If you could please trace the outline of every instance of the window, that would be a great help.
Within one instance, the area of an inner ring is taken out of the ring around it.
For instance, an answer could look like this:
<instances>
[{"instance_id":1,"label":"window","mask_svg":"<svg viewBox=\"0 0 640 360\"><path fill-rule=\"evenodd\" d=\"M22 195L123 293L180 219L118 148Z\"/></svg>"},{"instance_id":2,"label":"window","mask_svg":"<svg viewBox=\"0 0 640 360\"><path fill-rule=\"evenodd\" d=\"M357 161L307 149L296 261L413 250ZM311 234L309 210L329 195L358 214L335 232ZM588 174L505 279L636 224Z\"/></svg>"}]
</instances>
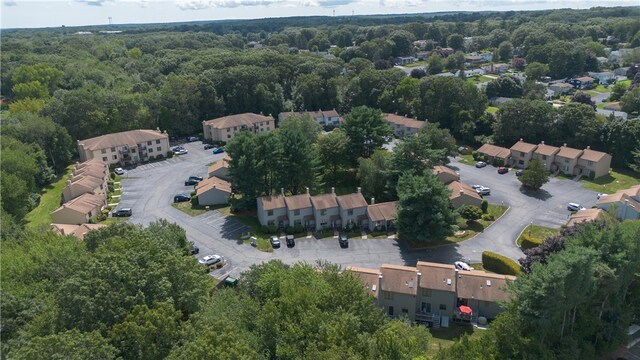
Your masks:
<instances>
[{"instance_id":1,"label":"window","mask_svg":"<svg viewBox=\"0 0 640 360\"><path fill-rule=\"evenodd\" d=\"M295 216L300 215L300 211L301 210L297 209L295 211L294 209L294 214Z\"/></svg>"},{"instance_id":2,"label":"window","mask_svg":"<svg viewBox=\"0 0 640 360\"><path fill-rule=\"evenodd\" d=\"M235 130L233 131L237 131L237 127L232 128Z\"/></svg>"},{"instance_id":3,"label":"window","mask_svg":"<svg viewBox=\"0 0 640 360\"><path fill-rule=\"evenodd\" d=\"M446 312L447 308L446 304L440 304L439 307L440 310L445 310Z\"/></svg>"},{"instance_id":4,"label":"window","mask_svg":"<svg viewBox=\"0 0 640 360\"><path fill-rule=\"evenodd\" d=\"M229 139L231 139L231 134L228 134L227 137Z\"/></svg>"},{"instance_id":5,"label":"window","mask_svg":"<svg viewBox=\"0 0 640 360\"><path fill-rule=\"evenodd\" d=\"M320 213L322 216L326 215L326 210L324 209L323 208L320 212Z\"/></svg>"},{"instance_id":6,"label":"window","mask_svg":"<svg viewBox=\"0 0 640 360\"><path fill-rule=\"evenodd\" d=\"M156 150L156 151L161 152L161 147L157 147Z\"/></svg>"},{"instance_id":7,"label":"window","mask_svg":"<svg viewBox=\"0 0 640 360\"><path fill-rule=\"evenodd\" d=\"M148 151L150 153L154 152L153 151L153 148L149 148Z\"/></svg>"},{"instance_id":8,"label":"window","mask_svg":"<svg viewBox=\"0 0 640 360\"><path fill-rule=\"evenodd\" d=\"M267 216L273 216L273 210L268 210L267 212Z\"/></svg>"},{"instance_id":9,"label":"window","mask_svg":"<svg viewBox=\"0 0 640 360\"><path fill-rule=\"evenodd\" d=\"M118 159L117 155L114 155L112 156L113 160L117 160Z\"/></svg>"},{"instance_id":10,"label":"window","mask_svg":"<svg viewBox=\"0 0 640 360\"><path fill-rule=\"evenodd\" d=\"M108 158L107 157L103 157L102 160L103 162L107 162L108 160Z\"/></svg>"},{"instance_id":11,"label":"window","mask_svg":"<svg viewBox=\"0 0 640 360\"><path fill-rule=\"evenodd\" d=\"M593 166L594 162L592 161L588 161L588 166Z\"/></svg>"},{"instance_id":12,"label":"window","mask_svg":"<svg viewBox=\"0 0 640 360\"><path fill-rule=\"evenodd\" d=\"M115 152L116 150L116 148L115 147L111 147L111 152Z\"/></svg>"},{"instance_id":13,"label":"window","mask_svg":"<svg viewBox=\"0 0 640 360\"><path fill-rule=\"evenodd\" d=\"M294 225L302 225L301 220L295 220L294 223Z\"/></svg>"},{"instance_id":14,"label":"window","mask_svg":"<svg viewBox=\"0 0 640 360\"><path fill-rule=\"evenodd\" d=\"M347 212L348 215L351 216L353 215L353 210L351 209L350 208Z\"/></svg>"},{"instance_id":15,"label":"window","mask_svg":"<svg viewBox=\"0 0 640 360\"><path fill-rule=\"evenodd\" d=\"M432 289L421 288L422 292L422 296L427 297L431 297L432 295Z\"/></svg>"},{"instance_id":16,"label":"window","mask_svg":"<svg viewBox=\"0 0 640 360\"><path fill-rule=\"evenodd\" d=\"M266 131L269 131L271 129L268 127L267 126Z\"/></svg>"},{"instance_id":17,"label":"window","mask_svg":"<svg viewBox=\"0 0 640 360\"><path fill-rule=\"evenodd\" d=\"M525 155L525 153L524 152L520 152L520 157L524 157Z\"/></svg>"},{"instance_id":18,"label":"window","mask_svg":"<svg viewBox=\"0 0 640 360\"><path fill-rule=\"evenodd\" d=\"M106 154L106 149L102 149L101 152L102 154Z\"/></svg>"},{"instance_id":19,"label":"window","mask_svg":"<svg viewBox=\"0 0 640 360\"><path fill-rule=\"evenodd\" d=\"M152 141L147 141L147 145L152 145Z\"/></svg>"},{"instance_id":20,"label":"window","mask_svg":"<svg viewBox=\"0 0 640 360\"><path fill-rule=\"evenodd\" d=\"M431 303L422 302L421 305L421 312L424 313L430 313L431 311Z\"/></svg>"},{"instance_id":21,"label":"window","mask_svg":"<svg viewBox=\"0 0 640 360\"><path fill-rule=\"evenodd\" d=\"M156 144L160 144L160 140L158 140L160 139L156 140Z\"/></svg>"},{"instance_id":22,"label":"window","mask_svg":"<svg viewBox=\"0 0 640 360\"><path fill-rule=\"evenodd\" d=\"M270 226L275 226L275 221L273 220L271 220L267 222L267 225Z\"/></svg>"},{"instance_id":23,"label":"window","mask_svg":"<svg viewBox=\"0 0 640 360\"><path fill-rule=\"evenodd\" d=\"M132 148L132 152L135 153L136 152L136 148L134 148L136 147Z\"/></svg>"},{"instance_id":24,"label":"window","mask_svg":"<svg viewBox=\"0 0 640 360\"><path fill-rule=\"evenodd\" d=\"M385 300L392 300L393 298L393 294L392 292L384 291L383 292L383 296Z\"/></svg>"},{"instance_id":25,"label":"window","mask_svg":"<svg viewBox=\"0 0 640 360\"><path fill-rule=\"evenodd\" d=\"M388 309L388 315L390 316L394 316L394 308L393 306L389 306Z\"/></svg>"},{"instance_id":26,"label":"window","mask_svg":"<svg viewBox=\"0 0 640 360\"><path fill-rule=\"evenodd\" d=\"M524 162L523 160L519 160L518 162L521 166L522 164L523 166Z\"/></svg>"},{"instance_id":27,"label":"window","mask_svg":"<svg viewBox=\"0 0 640 360\"><path fill-rule=\"evenodd\" d=\"M564 163L569 163L569 161L570 160L566 159L565 158Z\"/></svg>"},{"instance_id":28,"label":"window","mask_svg":"<svg viewBox=\"0 0 640 360\"><path fill-rule=\"evenodd\" d=\"M227 128L227 132L230 132L232 130L229 128Z\"/></svg>"},{"instance_id":29,"label":"window","mask_svg":"<svg viewBox=\"0 0 640 360\"><path fill-rule=\"evenodd\" d=\"M545 155L543 155L542 158L543 160L547 160L547 156Z\"/></svg>"},{"instance_id":30,"label":"window","mask_svg":"<svg viewBox=\"0 0 640 360\"><path fill-rule=\"evenodd\" d=\"M403 314L408 314L408 309L404 308L401 310Z\"/></svg>"}]
</instances>

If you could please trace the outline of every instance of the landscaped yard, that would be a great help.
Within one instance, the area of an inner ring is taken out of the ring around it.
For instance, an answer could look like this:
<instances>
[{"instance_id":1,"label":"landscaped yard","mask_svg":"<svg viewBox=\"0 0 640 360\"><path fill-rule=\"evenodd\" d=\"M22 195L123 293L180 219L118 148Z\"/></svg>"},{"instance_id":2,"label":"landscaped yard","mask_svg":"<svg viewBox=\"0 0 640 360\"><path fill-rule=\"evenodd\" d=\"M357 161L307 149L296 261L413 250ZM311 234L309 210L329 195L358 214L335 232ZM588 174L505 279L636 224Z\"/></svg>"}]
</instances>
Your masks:
<instances>
[{"instance_id":1,"label":"landscaped yard","mask_svg":"<svg viewBox=\"0 0 640 360\"><path fill-rule=\"evenodd\" d=\"M459 340L464 334L468 335L471 339L478 338L483 330L482 330L470 325L456 324L451 323L448 328L428 329L432 336L432 338L429 342L429 346L427 354L427 357L430 358L436 355L440 349L449 347Z\"/></svg>"},{"instance_id":2,"label":"landscaped yard","mask_svg":"<svg viewBox=\"0 0 640 360\"><path fill-rule=\"evenodd\" d=\"M486 110L489 113L493 114L497 112L499 108L494 106L488 106Z\"/></svg>"},{"instance_id":3,"label":"landscaped yard","mask_svg":"<svg viewBox=\"0 0 640 360\"><path fill-rule=\"evenodd\" d=\"M608 175L595 179L582 179L583 187L597 192L611 194L619 190L628 188L632 186L640 184L640 174L627 170L618 170L612 171Z\"/></svg>"},{"instance_id":4,"label":"landscaped yard","mask_svg":"<svg viewBox=\"0 0 640 360\"><path fill-rule=\"evenodd\" d=\"M467 154L469 155L459 155L460 158L459 161L464 164L474 166L476 162L471 154Z\"/></svg>"},{"instance_id":5,"label":"landscaped yard","mask_svg":"<svg viewBox=\"0 0 640 360\"><path fill-rule=\"evenodd\" d=\"M417 67L421 66L423 67L427 65L427 62L425 61L418 61L416 62L404 65L402 66L409 68Z\"/></svg>"},{"instance_id":6,"label":"landscaped yard","mask_svg":"<svg viewBox=\"0 0 640 360\"><path fill-rule=\"evenodd\" d=\"M545 240L548 237L554 236L559 234L560 229L545 227L531 224L524 229L522 233L532 237ZM521 246L522 238L521 234L516 241L517 246Z\"/></svg>"},{"instance_id":7,"label":"landscaped yard","mask_svg":"<svg viewBox=\"0 0 640 360\"><path fill-rule=\"evenodd\" d=\"M26 218L27 223L26 227L31 230L37 231L43 229L48 229L52 221L51 218L50 213L57 209L60 205L62 191L66 184L66 182L70 175L74 165L70 165L63 176L56 182L46 188L42 191L39 205L26 215L25 220Z\"/></svg>"},{"instance_id":8,"label":"landscaped yard","mask_svg":"<svg viewBox=\"0 0 640 360\"><path fill-rule=\"evenodd\" d=\"M191 216L197 216L207 212L209 210L204 206L192 204L191 200L185 202L173 203L172 206L177 209ZM214 207L210 207L211 210Z\"/></svg>"}]
</instances>

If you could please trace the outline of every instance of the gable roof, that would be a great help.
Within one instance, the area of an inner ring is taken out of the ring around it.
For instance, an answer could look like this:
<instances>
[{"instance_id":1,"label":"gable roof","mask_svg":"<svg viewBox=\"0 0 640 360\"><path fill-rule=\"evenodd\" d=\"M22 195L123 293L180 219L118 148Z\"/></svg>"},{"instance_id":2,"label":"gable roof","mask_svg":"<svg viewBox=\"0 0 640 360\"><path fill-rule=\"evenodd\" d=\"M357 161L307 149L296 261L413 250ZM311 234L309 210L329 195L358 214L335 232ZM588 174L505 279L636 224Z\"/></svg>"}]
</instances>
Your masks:
<instances>
[{"instance_id":1,"label":"gable roof","mask_svg":"<svg viewBox=\"0 0 640 360\"><path fill-rule=\"evenodd\" d=\"M452 192L448 199L454 199L464 195L468 196L482 200L482 197L472 188L468 185L462 182L458 181L454 181L446 185Z\"/></svg>"},{"instance_id":2,"label":"gable roof","mask_svg":"<svg viewBox=\"0 0 640 360\"><path fill-rule=\"evenodd\" d=\"M564 88L572 88L574 87L570 84L566 83L556 83L549 85L550 89L551 87Z\"/></svg>"},{"instance_id":3,"label":"gable roof","mask_svg":"<svg viewBox=\"0 0 640 360\"><path fill-rule=\"evenodd\" d=\"M625 191L629 190L621 190L613 194L602 196L598 199L596 203L597 205L604 204L617 203L615 202L622 203L628 201L629 205L632 205L636 210L636 211L640 212L640 202L636 201L632 196L636 195L630 195Z\"/></svg>"},{"instance_id":4,"label":"gable roof","mask_svg":"<svg viewBox=\"0 0 640 360\"><path fill-rule=\"evenodd\" d=\"M72 177L67 184L65 188L72 186L81 186L85 187L89 189L95 189L99 187L99 186L103 184L103 179L89 175L81 176Z\"/></svg>"},{"instance_id":5,"label":"gable roof","mask_svg":"<svg viewBox=\"0 0 640 360\"><path fill-rule=\"evenodd\" d=\"M285 201L285 197L282 195L270 195L268 196L263 196L259 198L259 200L262 204L264 210L273 210L283 208L287 207L286 206Z\"/></svg>"},{"instance_id":6,"label":"gable roof","mask_svg":"<svg viewBox=\"0 0 640 360\"><path fill-rule=\"evenodd\" d=\"M225 157L226 158L221 159L217 161L213 164L208 167L208 173L211 173L221 169L229 169L229 162L228 164L229 159Z\"/></svg>"},{"instance_id":7,"label":"gable roof","mask_svg":"<svg viewBox=\"0 0 640 360\"><path fill-rule=\"evenodd\" d=\"M219 129L224 129L226 128L243 126L252 127L256 123L266 121L274 121L273 117L252 113L244 113L240 114L230 115L214 119L203 121L203 124Z\"/></svg>"},{"instance_id":8,"label":"gable roof","mask_svg":"<svg viewBox=\"0 0 640 360\"><path fill-rule=\"evenodd\" d=\"M79 225L67 224L60 224L52 223L50 226L52 231L56 232L62 235L71 235L76 237L82 240L87 232L98 229L107 226L103 224L83 224Z\"/></svg>"},{"instance_id":9,"label":"gable roof","mask_svg":"<svg viewBox=\"0 0 640 360\"><path fill-rule=\"evenodd\" d=\"M214 176L205 179L197 184L195 188L197 197L204 193L214 189L227 193L231 194L232 192L231 184L226 181Z\"/></svg>"},{"instance_id":10,"label":"gable roof","mask_svg":"<svg viewBox=\"0 0 640 360\"><path fill-rule=\"evenodd\" d=\"M337 196L337 201L339 205L342 209L353 209L363 207L367 207L368 205L361 192L354 193L345 195Z\"/></svg>"},{"instance_id":11,"label":"gable roof","mask_svg":"<svg viewBox=\"0 0 640 360\"><path fill-rule=\"evenodd\" d=\"M336 199L336 195L333 193L328 193L330 194L317 195L310 198L312 204L315 209L319 210L339 207Z\"/></svg>"},{"instance_id":12,"label":"gable roof","mask_svg":"<svg viewBox=\"0 0 640 360\"><path fill-rule=\"evenodd\" d=\"M500 300L505 301L509 299L509 294L503 290L508 281L514 281L516 278L512 276L493 274L475 270L458 272L457 289L458 298L474 299L484 301L495 301Z\"/></svg>"},{"instance_id":13,"label":"gable roof","mask_svg":"<svg viewBox=\"0 0 640 360\"><path fill-rule=\"evenodd\" d=\"M591 81L591 82L595 81L595 79L591 77L587 76L585 76L581 77L575 78L575 80L578 80L582 82L587 82Z\"/></svg>"},{"instance_id":14,"label":"gable roof","mask_svg":"<svg viewBox=\"0 0 640 360\"><path fill-rule=\"evenodd\" d=\"M353 274L357 277L363 282L368 293L372 295L377 297L378 292L379 277L381 274L379 270L359 267L349 266L345 270Z\"/></svg>"},{"instance_id":15,"label":"gable roof","mask_svg":"<svg viewBox=\"0 0 640 360\"><path fill-rule=\"evenodd\" d=\"M398 115L389 113L385 113L384 116L385 120L392 123L405 126L405 127L419 129L426 125L426 121L421 121Z\"/></svg>"},{"instance_id":16,"label":"gable roof","mask_svg":"<svg viewBox=\"0 0 640 360\"><path fill-rule=\"evenodd\" d=\"M95 150L120 146L125 145L134 145L140 143L161 139L168 139L168 136L166 132L163 133L158 130L131 130L129 131L119 132L82 140L78 140L78 144L83 145L86 150Z\"/></svg>"},{"instance_id":17,"label":"gable roof","mask_svg":"<svg viewBox=\"0 0 640 360\"><path fill-rule=\"evenodd\" d=\"M509 155L510 157L510 149L509 149L491 144L483 144L476 152L481 153L491 157L496 157L506 159Z\"/></svg>"},{"instance_id":18,"label":"gable roof","mask_svg":"<svg viewBox=\"0 0 640 360\"><path fill-rule=\"evenodd\" d=\"M416 295L418 286L417 269L413 267L401 266L397 265L383 264L380 271L383 277L382 281L381 290L398 293L402 293L412 295Z\"/></svg>"},{"instance_id":19,"label":"gable roof","mask_svg":"<svg viewBox=\"0 0 640 360\"><path fill-rule=\"evenodd\" d=\"M418 261L417 266L418 271L421 273L420 286L422 288L444 291L455 292L456 271L454 265Z\"/></svg>"},{"instance_id":20,"label":"gable roof","mask_svg":"<svg viewBox=\"0 0 640 360\"><path fill-rule=\"evenodd\" d=\"M537 146L537 145L532 144L524 142L523 139L521 139L513 145L510 149L511 150L521 152L528 153L535 150Z\"/></svg>"},{"instance_id":21,"label":"gable roof","mask_svg":"<svg viewBox=\"0 0 640 360\"><path fill-rule=\"evenodd\" d=\"M73 210L83 214L88 214L89 212L97 207L100 207L104 205L105 201L103 197L92 193L86 193L65 203L60 207L54 211L54 213L67 209Z\"/></svg>"},{"instance_id":22,"label":"gable roof","mask_svg":"<svg viewBox=\"0 0 640 360\"><path fill-rule=\"evenodd\" d=\"M568 147L567 148L566 144L560 147L560 151L556 154L556 156L560 156L566 158L573 159L577 159L583 152L584 151L580 150Z\"/></svg>"},{"instance_id":23,"label":"gable roof","mask_svg":"<svg viewBox=\"0 0 640 360\"><path fill-rule=\"evenodd\" d=\"M549 156L553 155L558 152L560 148L553 146L547 145L543 142L541 142L537 147L535 151L533 152L542 155Z\"/></svg>"},{"instance_id":24,"label":"gable roof","mask_svg":"<svg viewBox=\"0 0 640 360\"><path fill-rule=\"evenodd\" d=\"M367 214L371 221L386 221L395 220L396 216L398 201L393 201L371 205L368 205L367 210Z\"/></svg>"},{"instance_id":25,"label":"gable roof","mask_svg":"<svg viewBox=\"0 0 640 360\"><path fill-rule=\"evenodd\" d=\"M592 150L588 146L583 152L580 158L584 160L590 161L597 162L601 160L609 154L603 152Z\"/></svg>"},{"instance_id":26,"label":"gable roof","mask_svg":"<svg viewBox=\"0 0 640 360\"><path fill-rule=\"evenodd\" d=\"M438 165L433 167L432 172L434 175L445 174L451 175L459 180L460 179L460 175L454 170L450 168L445 166Z\"/></svg>"},{"instance_id":27,"label":"gable roof","mask_svg":"<svg viewBox=\"0 0 640 360\"><path fill-rule=\"evenodd\" d=\"M586 209L578 211L570 216L568 223L567 221L567 226L572 226L578 224L578 223L594 221L604 214L604 210L597 208L589 208L591 209Z\"/></svg>"},{"instance_id":28,"label":"gable roof","mask_svg":"<svg viewBox=\"0 0 640 360\"><path fill-rule=\"evenodd\" d=\"M306 208L310 208L311 206L310 196L307 192L303 194L289 196L285 197L285 202L287 207L289 211L294 210Z\"/></svg>"}]
</instances>

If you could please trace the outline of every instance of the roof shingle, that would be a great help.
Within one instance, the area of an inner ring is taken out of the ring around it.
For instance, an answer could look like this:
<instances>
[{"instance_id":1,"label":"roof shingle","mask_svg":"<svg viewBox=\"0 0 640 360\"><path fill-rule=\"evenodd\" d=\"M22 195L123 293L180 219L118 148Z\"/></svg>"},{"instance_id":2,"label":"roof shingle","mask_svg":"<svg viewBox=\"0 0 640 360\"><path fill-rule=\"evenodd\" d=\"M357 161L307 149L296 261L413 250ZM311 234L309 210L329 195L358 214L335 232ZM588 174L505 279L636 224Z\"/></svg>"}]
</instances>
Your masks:
<instances>
[{"instance_id":1,"label":"roof shingle","mask_svg":"<svg viewBox=\"0 0 640 360\"><path fill-rule=\"evenodd\" d=\"M131 130L129 131L119 132L100 136L88 139L80 140L77 143L84 145L84 148L88 150L95 150L120 146L125 145L131 145L131 146L149 141L157 140L165 138L168 139L168 134L160 132L159 130Z\"/></svg>"},{"instance_id":2,"label":"roof shingle","mask_svg":"<svg viewBox=\"0 0 640 360\"><path fill-rule=\"evenodd\" d=\"M342 209L353 209L361 207L367 207L368 205L362 194L360 192L345 195L337 196L337 201L339 205Z\"/></svg>"}]
</instances>

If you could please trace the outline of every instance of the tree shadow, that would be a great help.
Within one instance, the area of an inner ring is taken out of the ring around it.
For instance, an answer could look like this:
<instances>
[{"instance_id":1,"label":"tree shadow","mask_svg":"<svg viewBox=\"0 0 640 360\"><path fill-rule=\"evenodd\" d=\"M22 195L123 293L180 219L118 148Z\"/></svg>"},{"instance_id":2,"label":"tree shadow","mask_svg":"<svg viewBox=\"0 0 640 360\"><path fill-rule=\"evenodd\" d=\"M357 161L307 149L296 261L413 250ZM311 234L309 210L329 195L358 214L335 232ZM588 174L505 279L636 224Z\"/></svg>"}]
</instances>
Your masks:
<instances>
[{"instance_id":1,"label":"tree shadow","mask_svg":"<svg viewBox=\"0 0 640 360\"><path fill-rule=\"evenodd\" d=\"M447 244L426 249L413 250L408 247L404 241L400 240L395 240L395 245L399 248L401 257L406 266L416 266L418 261L422 261L439 263L452 264L457 261L464 257L458 250L458 243Z\"/></svg>"},{"instance_id":2,"label":"tree shadow","mask_svg":"<svg viewBox=\"0 0 640 360\"><path fill-rule=\"evenodd\" d=\"M547 191L543 189L534 190L527 188L524 186L520 186L519 190L523 195L541 200L545 201L552 197L552 195Z\"/></svg>"},{"instance_id":3,"label":"tree shadow","mask_svg":"<svg viewBox=\"0 0 640 360\"><path fill-rule=\"evenodd\" d=\"M241 237L243 233L251 232L251 228L248 226L236 220L232 219L226 216L223 223L220 227L220 233L222 237L226 240L234 241L238 244L242 244L245 242ZM237 225L243 225L240 227Z\"/></svg>"}]
</instances>

